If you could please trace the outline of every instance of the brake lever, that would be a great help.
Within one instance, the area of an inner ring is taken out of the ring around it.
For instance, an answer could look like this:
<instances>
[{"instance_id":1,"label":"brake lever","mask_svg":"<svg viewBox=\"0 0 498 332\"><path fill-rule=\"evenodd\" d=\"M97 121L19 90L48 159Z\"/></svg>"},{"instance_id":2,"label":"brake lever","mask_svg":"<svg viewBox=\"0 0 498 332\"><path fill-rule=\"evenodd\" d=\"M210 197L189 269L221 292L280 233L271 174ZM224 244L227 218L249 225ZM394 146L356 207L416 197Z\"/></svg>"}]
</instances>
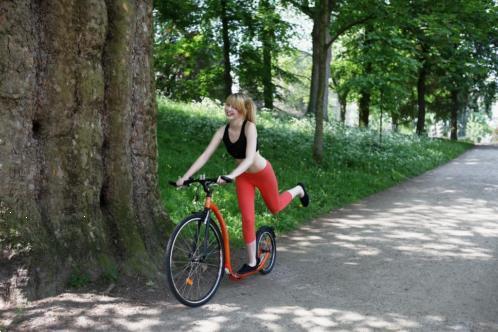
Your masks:
<instances>
[{"instance_id":1,"label":"brake lever","mask_svg":"<svg viewBox=\"0 0 498 332\"><path fill-rule=\"evenodd\" d=\"M191 177L187 179L182 186L177 186L175 181L168 181L169 184L177 188L187 187L191 185L191 183L189 183L185 184L185 182L191 181L194 179Z\"/></svg>"}]
</instances>

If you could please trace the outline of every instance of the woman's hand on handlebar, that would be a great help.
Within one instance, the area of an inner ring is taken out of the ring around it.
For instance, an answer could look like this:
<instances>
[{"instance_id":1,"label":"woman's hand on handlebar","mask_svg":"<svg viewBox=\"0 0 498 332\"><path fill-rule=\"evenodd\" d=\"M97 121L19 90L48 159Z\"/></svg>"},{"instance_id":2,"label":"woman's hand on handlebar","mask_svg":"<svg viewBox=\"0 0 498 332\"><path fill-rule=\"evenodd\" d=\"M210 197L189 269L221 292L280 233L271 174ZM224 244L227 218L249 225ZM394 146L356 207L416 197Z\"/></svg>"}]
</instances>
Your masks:
<instances>
[{"instance_id":1,"label":"woman's hand on handlebar","mask_svg":"<svg viewBox=\"0 0 498 332\"><path fill-rule=\"evenodd\" d=\"M179 187L183 186L184 182L188 179L181 177L176 181L176 186Z\"/></svg>"},{"instance_id":2,"label":"woman's hand on handlebar","mask_svg":"<svg viewBox=\"0 0 498 332\"><path fill-rule=\"evenodd\" d=\"M234 181L234 179L232 177L228 176L219 176L217 180L217 183L220 185L229 183Z\"/></svg>"}]
</instances>

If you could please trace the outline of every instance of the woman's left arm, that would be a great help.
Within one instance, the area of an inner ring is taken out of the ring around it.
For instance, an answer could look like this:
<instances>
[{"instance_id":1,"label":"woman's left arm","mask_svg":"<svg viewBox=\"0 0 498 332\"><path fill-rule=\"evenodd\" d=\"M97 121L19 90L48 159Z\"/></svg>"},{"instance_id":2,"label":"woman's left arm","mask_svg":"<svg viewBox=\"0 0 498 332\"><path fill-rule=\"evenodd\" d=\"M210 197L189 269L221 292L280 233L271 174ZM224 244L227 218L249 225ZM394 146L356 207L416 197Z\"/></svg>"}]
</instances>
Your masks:
<instances>
[{"instance_id":1,"label":"woman's left arm","mask_svg":"<svg viewBox=\"0 0 498 332\"><path fill-rule=\"evenodd\" d=\"M245 172L253 163L255 159L256 154L257 138L257 134L256 125L251 122L247 122L245 129L246 139L247 143L246 148L246 156L244 160L229 174L227 176L233 179Z\"/></svg>"}]
</instances>

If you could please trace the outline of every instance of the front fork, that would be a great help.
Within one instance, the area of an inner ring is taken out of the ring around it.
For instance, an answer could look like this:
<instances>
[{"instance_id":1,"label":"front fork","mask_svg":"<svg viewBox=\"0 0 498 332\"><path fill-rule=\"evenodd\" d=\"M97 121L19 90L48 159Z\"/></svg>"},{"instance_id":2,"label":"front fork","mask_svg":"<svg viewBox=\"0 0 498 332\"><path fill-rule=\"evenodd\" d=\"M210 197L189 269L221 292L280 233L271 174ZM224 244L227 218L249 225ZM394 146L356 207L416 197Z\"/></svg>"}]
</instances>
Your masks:
<instances>
[{"instance_id":1,"label":"front fork","mask_svg":"<svg viewBox=\"0 0 498 332\"><path fill-rule=\"evenodd\" d=\"M201 215L201 220L198 221L195 235L193 241L191 251L192 258L194 258L198 249L201 249L200 246L202 246L202 250L200 257L203 260L206 256L208 248L209 225L210 215L210 209L205 208ZM204 236L203 241L199 246L199 240L201 236L202 225L205 225L205 232Z\"/></svg>"},{"instance_id":2,"label":"front fork","mask_svg":"<svg viewBox=\"0 0 498 332\"><path fill-rule=\"evenodd\" d=\"M208 247L209 228L210 216L210 210L209 208L205 208L203 212L203 223L205 226L205 233L203 247L203 251L202 260L206 258ZM200 225L198 225L198 232L199 231Z\"/></svg>"},{"instance_id":3,"label":"front fork","mask_svg":"<svg viewBox=\"0 0 498 332\"><path fill-rule=\"evenodd\" d=\"M200 235L203 223L205 226L205 234L203 243L201 244L203 247L203 253L200 258L202 262L206 257L208 250L209 224L211 215L211 211L213 211L220 223L223 240L224 251L225 259L225 272L229 274L229 278L234 281L243 279L250 275L257 273L266 263L269 258L269 255L264 255L260 263L258 270L242 275L235 273L232 269L230 259L230 252L228 232L224 222L216 206L210 205L206 207L202 213L202 221L199 221L198 224L196 237L197 240ZM196 243L197 246L198 239Z\"/></svg>"}]
</instances>

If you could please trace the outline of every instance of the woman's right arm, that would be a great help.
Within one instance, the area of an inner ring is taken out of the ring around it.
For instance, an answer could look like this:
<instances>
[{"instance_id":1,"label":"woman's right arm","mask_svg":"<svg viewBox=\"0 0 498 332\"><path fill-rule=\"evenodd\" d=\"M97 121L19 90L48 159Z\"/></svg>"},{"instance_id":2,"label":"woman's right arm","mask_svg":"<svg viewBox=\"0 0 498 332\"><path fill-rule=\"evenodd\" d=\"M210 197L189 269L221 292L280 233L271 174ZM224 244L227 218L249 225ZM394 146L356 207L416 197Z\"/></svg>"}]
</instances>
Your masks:
<instances>
[{"instance_id":1,"label":"woman's right arm","mask_svg":"<svg viewBox=\"0 0 498 332\"><path fill-rule=\"evenodd\" d=\"M225 126L219 128L213 136L209 144L202 154L201 154L184 175L177 182L177 186L183 185L183 182L190 178L192 176L205 165L217 148L221 142L223 138L224 130Z\"/></svg>"}]
</instances>

